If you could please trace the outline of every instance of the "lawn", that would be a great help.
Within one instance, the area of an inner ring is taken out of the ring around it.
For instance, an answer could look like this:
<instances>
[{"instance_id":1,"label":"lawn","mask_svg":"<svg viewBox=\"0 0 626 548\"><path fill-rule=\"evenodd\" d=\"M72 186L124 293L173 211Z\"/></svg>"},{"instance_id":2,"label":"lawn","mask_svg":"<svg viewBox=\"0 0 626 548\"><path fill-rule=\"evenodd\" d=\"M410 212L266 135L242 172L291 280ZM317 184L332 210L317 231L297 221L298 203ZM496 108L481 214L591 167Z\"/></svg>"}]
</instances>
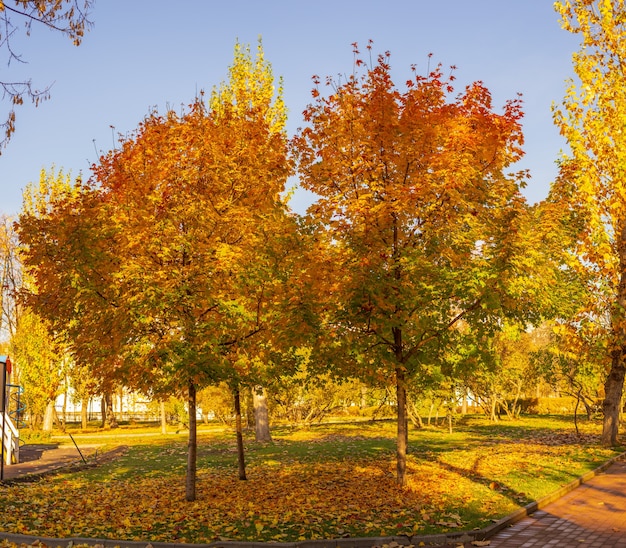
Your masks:
<instances>
[{"instance_id":1,"label":"lawn","mask_svg":"<svg viewBox=\"0 0 626 548\"><path fill-rule=\"evenodd\" d=\"M482 417L472 416L461 419L452 434L434 427L410 431L407 487L399 488L395 483L395 426L393 422L358 422L323 424L304 429L282 426L273 429L274 443L260 444L246 438L247 481L237 480L236 450L233 432L223 427L201 427L199 432L197 502L185 503L186 433L159 434L157 428L123 428L110 432L72 433L79 446L98 443L109 447L128 445L126 454L110 462L88 470L45 477L37 482L0 485L0 527L2 531L48 537L82 537L130 540L206 543L216 540L288 541L324 538L427 534L483 527L534 500L540 499L622 452L598 446L600 424L583 423L580 438L574 434L572 417L530 417L493 424Z\"/></svg>"}]
</instances>

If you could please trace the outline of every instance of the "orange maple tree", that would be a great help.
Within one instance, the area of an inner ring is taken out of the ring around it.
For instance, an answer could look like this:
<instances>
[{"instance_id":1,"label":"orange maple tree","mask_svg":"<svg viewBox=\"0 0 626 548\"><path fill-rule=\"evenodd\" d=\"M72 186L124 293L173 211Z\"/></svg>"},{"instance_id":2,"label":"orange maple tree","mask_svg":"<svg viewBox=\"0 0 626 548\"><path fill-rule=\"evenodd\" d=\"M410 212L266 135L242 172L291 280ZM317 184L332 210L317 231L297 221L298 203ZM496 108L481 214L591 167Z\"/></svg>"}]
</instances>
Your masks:
<instances>
[{"instance_id":1,"label":"orange maple tree","mask_svg":"<svg viewBox=\"0 0 626 548\"><path fill-rule=\"evenodd\" d=\"M116 375L129 385L151 392L174 390L187 392L189 412L189 443L186 499L195 500L196 456L196 392L199 387L226 379L237 393L238 382L248 374L252 358L262 359L263 342L269 344L268 326L276 317L271 303L280 281L274 270L280 263L280 246L273 246L273 236L292 227L281 194L290 171L282 94L275 89L270 66L264 58L260 43L255 58L249 49L237 44L228 82L213 91L206 102L201 94L185 113L151 114L141 123L136 133L120 142L120 147L101 158L89 183L69 190L49 205L45 215L23 214L19 221L30 267L37 280L37 292L31 296L66 331L76 353L85 356L93 352L102 358L103 371ZM61 238L70 246L53 250L50 245Z\"/></svg>"},{"instance_id":2,"label":"orange maple tree","mask_svg":"<svg viewBox=\"0 0 626 548\"><path fill-rule=\"evenodd\" d=\"M506 103L501 115L493 111L490 93L479 81L469 86L459 95L451 99L453 75L446 79L440 66L421 77L415 70L404 91L398 90L392 79L389 53L379 56L372 67L362 60L355 43L355 70L343 83L328 79L329 95L323 94L316 76L312 104L303 112L307 125L293 141L302 186L320 196L307 212L316 228L318 247L317 276L326 282L317 307L325 342L342 364L351 363L361 375L395 379L397 398L397 477L400 484L405 483L407 439L406 384L422 364L437 360L441 351L454 337L459 322L471 323L478 329L494 329L503 310L516 308L516 249L519 244L516 228L526 204L518 190L524 174L506 175L503 171L522 156L521 104L519 98Z\"/></svg>"}]
</instances>

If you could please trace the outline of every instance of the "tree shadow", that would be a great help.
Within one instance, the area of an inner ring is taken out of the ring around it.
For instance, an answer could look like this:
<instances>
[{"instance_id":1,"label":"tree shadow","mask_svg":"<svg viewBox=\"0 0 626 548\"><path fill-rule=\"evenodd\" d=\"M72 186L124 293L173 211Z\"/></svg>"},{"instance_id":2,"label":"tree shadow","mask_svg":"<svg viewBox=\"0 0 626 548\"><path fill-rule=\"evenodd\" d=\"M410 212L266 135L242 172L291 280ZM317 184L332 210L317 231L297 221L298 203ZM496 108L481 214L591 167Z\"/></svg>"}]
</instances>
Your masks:
<instances>
[{"instance_id":1,"label":"tree shadow","mask_svg":"<svg viewBox=\"0 0 626 548\"><path fill-rule=\"evenodd\" d=\"M437 459L436 464L447 471L459 475L468 479L475 483L485 486L494 491L509 499L517 505L521 507L527 502L531 502L525 493L517 491L510 486L505 484L500 480L483 475L478 471L480 464L486 457L484 454L476 458L471 468L467 469L459 467L441 460Z\"/></svg>"},{"instance_id":2,"label":"tree shadow","mask_svg":"<svg viewBox=\"0 0 626 548\"><path fill-rule=\"evenodd\" d=\"M41 459L46 451L57 449L60 445L57 443L51 443L49 444L27 444L20 446L20 462L29 462L39 460Z\"/></svg>"}]
</instances>

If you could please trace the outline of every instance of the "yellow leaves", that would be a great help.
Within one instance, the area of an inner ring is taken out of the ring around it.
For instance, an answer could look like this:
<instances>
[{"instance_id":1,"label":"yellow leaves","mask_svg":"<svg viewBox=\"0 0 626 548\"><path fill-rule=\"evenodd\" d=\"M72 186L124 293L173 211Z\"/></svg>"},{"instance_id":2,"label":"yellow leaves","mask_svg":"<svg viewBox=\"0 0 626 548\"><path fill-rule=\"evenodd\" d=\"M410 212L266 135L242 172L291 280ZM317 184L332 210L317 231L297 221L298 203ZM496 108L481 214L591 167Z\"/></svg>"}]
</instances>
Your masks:
<instances>
[{"instance_id":1,"label":"yellow leaves","mask_svg":"<svg viewBox=\"0 0 626 548\"><path fill-rule=\"evenodd\" d=\"M27 185L23 193L23 214L42 217L49 213L52 207L60 200L67 196L71 195L73 189L80 185L80 178L73 182L69 174L65 174L61 169L57 173L53 167L50 171L41 169L39 183L36 187L32 182Z\"/></svg>"},{"instance_id":2,"label":"yellow leaves","mask_svg":"<svg viewBox=\"0 0 626 548\"><path fill-rule=\"evenodd\" d=\"M600 201L610 199L608 189L620 179L615 177L614 163L623 164L623 160L617 160L621 152L622 131L626 114L624 110L625 89L624 72L618 68L624 64L624 44L626 40L625 9L624 5L605 0L599 3L597 12L594 4L578 0L567 4L554 4L565 26L571 32L580 33L583 42L580 51L573 56L574 68L579 79L577 85L571 84L562 103L567 115L555 107L555 121L567 138L575 160L579 165L579 176L592 176L595 198Z\"/></svg>"},{"instance_id":3,"label":"yellow leaves","mask_svg":"<svg viewBox=\"0 0 626 548\"><path fill-rule=\"evenodd\" d=\"M452 513L450 514L443 515L444 519L442 520L436 521L435 524L445 528L457 528L462 527L463 523L460 516L457 514Z\"/></svg>"},{"instance_id":4,"label":"yellow leaves","mask_svg":"<svg viewBox=\"0 0 626 548\"><path fill-rule=\"evenodd\" d=\"M229 69L229 80L213 90L209 103L212 111L219 117L234 115L242 120L258 117L265 120L270 134L280 134L284 132L286 120L286 108L283 97L282 80L276 90L271 66L265 59L261 40L259 39L255 58L253 59L250 46L243 46L237 42L235 46L233 65Z\"/></svg>"},{"instance_id":5,"label":"yellow leaves","mask_svg":"<svg viewBox=\"0 0 626 548\"><path fill-rule=\"evenodd\" d=\"M576 80L571 80L560 108L553 108L555 122L567 140L570 152L561 163L561 180L552 193L560 193L562 202L578 215L577 245L572 247L572 257L568 264L585 285L586 291L573 319L580 341L579 346L593 362L597 362L597 347L619 340L623 344L620 324L622 313L615 303L624 298L621 294L624 261L626 212L625 134L626 116L626 75L623 69L626 62L626 7L623 2L574 0L555 4L565 29L580 36L580 49L572 57ZM606 323L599 318L611 318ZM577 340L570 335L568 339Z\"/></svg>"}]
</instances>

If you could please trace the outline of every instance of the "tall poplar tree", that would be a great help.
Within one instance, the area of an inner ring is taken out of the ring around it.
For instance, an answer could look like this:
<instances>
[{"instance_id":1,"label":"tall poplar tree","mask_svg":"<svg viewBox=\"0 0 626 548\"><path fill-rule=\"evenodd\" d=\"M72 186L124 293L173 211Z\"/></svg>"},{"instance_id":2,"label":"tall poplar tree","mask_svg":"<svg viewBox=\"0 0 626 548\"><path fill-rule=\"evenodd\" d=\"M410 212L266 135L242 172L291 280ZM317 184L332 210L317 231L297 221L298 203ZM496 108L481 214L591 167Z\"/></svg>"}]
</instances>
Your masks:
<instances>
[{"instance_id":1,"label":"tall poplar tree","mask_svg":"<svg viewBox=\"0 0 626 548\"><path fill-rule=\"evenodd\" d=\"M582 314L600 325L607 319L609 372L604 385L605 393L603 405L604 416L602 443L606 445L618 444L620 407L626 370L626 131L626 7L623 0L569 0L555 3L564 29L581 37L580 51L574 53L572 58L576 79L570 81L562 105L554 109L555 121L571 150L561 161L562 175L569 183L566 197L571 206L579 210L586 222L579 235L577 247L574 251L580 271L585 269L594 301Z\"/></svg>"}]
</instances>

